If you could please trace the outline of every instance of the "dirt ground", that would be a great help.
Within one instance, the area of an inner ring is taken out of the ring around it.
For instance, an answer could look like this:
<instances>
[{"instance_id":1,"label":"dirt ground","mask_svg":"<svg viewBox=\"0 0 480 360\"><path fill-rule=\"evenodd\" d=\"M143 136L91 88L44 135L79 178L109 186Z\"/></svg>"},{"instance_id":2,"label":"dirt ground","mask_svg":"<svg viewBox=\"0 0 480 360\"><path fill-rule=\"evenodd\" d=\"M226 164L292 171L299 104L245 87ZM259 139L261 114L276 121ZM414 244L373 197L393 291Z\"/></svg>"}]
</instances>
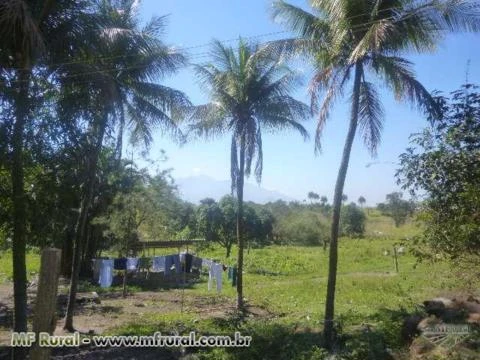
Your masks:
<instances>
[{"instance_id":1,"label":"dirt ground","mask_svg":"<svg viewBox=\"0 0 480 360\"><path fill-rule=\"evenodd\" d=\"M182 289L161 289L156 291L144 291L131 293L125 298L118 292L99 295L100 303L94 303L91 293L79 293L76 299L84 299L84 301L77 304L74 325L79 332L100 335L111 329L121 325L134 322L141 316L152 314L180 312L193 313L200 318L220 318L230 316L235 310L235 301L224 296L212 297L190 296L185 293L182 294ZM100 349L89 347L83 347L74 349L55 349L52 358L57 359L175 359L182 358L186 354L180 354L162 349L140 349L136 348L126 349L111 348L107 349ZM10 343L13 320L13 287L11 283L1 283L0 288L0 359L8 357L8 347ZM66 295L67 284L65 280L61 280L59 289L58 318L55 335L63 335L63 317L66 306ZM33 313L36 290L35 285L28 287L28 309L30 317ZM262 308L251 307L248 309L250 316L259 317L268 317L272 315Z\"/></svg>"}]
</instances>

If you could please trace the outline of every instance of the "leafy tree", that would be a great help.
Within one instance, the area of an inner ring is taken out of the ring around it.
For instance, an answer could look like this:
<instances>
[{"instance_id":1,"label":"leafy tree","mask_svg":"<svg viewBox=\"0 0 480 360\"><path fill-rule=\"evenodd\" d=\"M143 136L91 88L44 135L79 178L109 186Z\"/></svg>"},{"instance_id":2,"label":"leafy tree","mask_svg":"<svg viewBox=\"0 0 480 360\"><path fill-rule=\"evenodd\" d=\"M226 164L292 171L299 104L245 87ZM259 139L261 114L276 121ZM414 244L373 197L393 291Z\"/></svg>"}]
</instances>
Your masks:
<instances>
[{"instance_id":1,"label":"leafy tree","mask_svg":"<svg viewBox=\"0 0 480 360\"><path fill-rule=\"evenodd\" d=\"M222 211L215 200L211 198L207 198L200 201L200 205L196 211L196 221L198 228L199 233L204 237L206 241L211 242L216 242L220 240L220 236L219 231L223 220L223 216Z\"/></svg>"},{"instance_id":2,"label":"leafy tree","mask_svg":"<svg viewBox=\"0 0 480 360\"><path fill-rule=\"evenodd\" d=\"M348 196L345 194L343 194L341 198L342 202L346 202L348 200Z\"/></svg>"},{"instance_id":3,"label":"leafy tree","mask_svg":"<svg viewBox=\"0 0 480 360\"><path fill-rule=\"evenodd\" d=\"M220 199L219 203L219 207L221 211L222 215L222 220L220 226L220 243L225 247L226 251L226 257L229 258L231 253L231 249L236 239L236 233L237 211L238 207L235 200L232 196L225 196Z\"/></svg>"},{"instance_id":4,"label":"leafy tree","mask_svg":"<svg viewBox=\"0 0 480 360\"><path fill-rule=\"evenodd\" d=\"M402 199L403 195L401 192L394 192L386 195L386 203L378 204L377 208L380 210L383 215L389 216L393 218L396 228L404 224L409 216L413 215L415 208L415 203L411 201L404 200Z\"/></svg>"},{"instance_id":5,"label":"leafy tree","mask_svg":"<svg viewBox=\"0 0 480 360\"><path fill-rule=\"evenodd\" d=\"M73 332L73 317L80 265L81 246L85 241L88 216L94 190L98 159L107 131L120 123L119 136L123 131L123 125L128 118L133 142L143 141L147 146L151 140L151 126L158 125L178 135L175 117L179 115L179 109L190 104L183 93L156 83L158 79L175 72L186 63L184 56L168 47L160 40L165 24L165 18L155 17L141 29L139 25L135 2L131 0L124 0L117 2L104 1L96 4L93 13L94 21L85 35L85 46L78 52L71 54L75 60L64 66L61 79L63 97L60 103L63 115L71 118L82 117L88 121L88 166L76 229L75 243L69 297L64 328ZM117 150L122 147L117 143Z\"/></svg>"},{"instance_id":6,"label":"leafy tree","mask_svg":"<svg viewBox=\"0 0 480 360\"><path fill-rule=\"evenodd\" d=\"M342 208L341 225L342 233L350 237L363 237L365 230L366 216L363 210L357 207L357 205L353 202L348 205Z\"/></svg>"},{"instance_id":7,"label":"leafy tree","mask_svg":"<svg viewBox=\"0 0 480 360\"><path fill-rule=\"evenodd\" d=\"M477 3L466 1L422 1L414 2L407 0L384 1L354 0L320 0L311 2L314 12L310 12L281 1L274 2L274 16L298 34L299 38L272 42L271 47L283 54L303 53L311 58L316 70L309 87L312 101L312 109L319 112L316 141L316 149L320 149L321 136L333 104L353 78L351 98L351 113L348 130L334 193L329 263L329 276L325 309L325 328L324 335L327 348L332 349L334 341L334 306L338 253L339 224L343 190L353 142L358 129L362 134L367 148L374 154L379 143L383 122L383 110L375 85L367 78L376 75L392 90L398 100L406 100L430 112L439 112L431 96L416 79L409 61L399 56L405 52L418 52L431 51L448 30L461 30L476 31L480 29ZM318 104L319 91L326 91L322 105Z\"/></svg>"},{"instance_id":8,"label":"leafy tree","mask_svg":"<svg viewBox=\"0 0 480 360\"><path fill-rule=\"evenodd\" d=\"M328 226L326 220L316 212L306 210L302 211L297 211L293 212L288 216L280 220L276 220L276 232L281 244L291 244L315 246L328 242Z\"/></svg>"},{"instance_id":9,"label":"leafy tree","mask_svg":"<svg viewBox=\"0 0 480 360\"><path fill-rule=\"evenodd\" d=\"M194 108L192 116L192 130L200 136L223 134L227 132L232 133L231 152L231 168L232 192L236 190L237 206L238 277L237 282L237 308L243 308L243 275L244 226L242 220L244 215L243 200L244 178L250 175L255 156L256 162L254 172L258 181L260 181L263 167L263 152L261 136L262 129L268 131L290 128L297 130L306 138L308 132L296 121L309 118L308 106L290 96L290 92L298 85L298 77L283 64L280 59L260 49L258 45L251 45L240 40L237 50L226 47L216 40L212 47L212 63L195 67L198 78L211 98L211 102Z\"/></svg>"},{"instance_id":10,"label":"leafy tree","mask_svg":"<svg viewBox=\"0 0 480 360\"><path fill-rule=\"evenodd\" d=\"M459 90L452 92L450 97L439 96L438 100L442 108L442 117L430 118L430 126L420 133L413 136L412 145L400 158L401 166L397 176L404 189L408 189L414 196L419 194L426 195L420 209L420 218L425 225L423 235L419 237L418 252L419 257L430 257L440 254L448 257L459 263L470 264L469 269L470 273L480 262L480 224L479 220L480 208L480 164L478 160L480 155L480 93L477 86L467 83Z\"/></svg>"}]
</instances>

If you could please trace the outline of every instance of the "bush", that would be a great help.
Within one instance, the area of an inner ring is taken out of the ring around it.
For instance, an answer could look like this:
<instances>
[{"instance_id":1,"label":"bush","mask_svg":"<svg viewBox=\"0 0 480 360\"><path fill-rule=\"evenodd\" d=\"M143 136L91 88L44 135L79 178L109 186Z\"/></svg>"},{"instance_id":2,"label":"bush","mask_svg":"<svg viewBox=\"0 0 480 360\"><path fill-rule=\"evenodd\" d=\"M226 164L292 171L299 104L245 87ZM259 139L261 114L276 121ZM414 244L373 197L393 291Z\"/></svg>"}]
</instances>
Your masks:
<instances>
[{"instance_id":1,"label":"bush","mask_svg":"<svg viewBox=\"0 0 480 360\"><path fill-rule=\"evenodd\" d=\"M324 243L328 238L328 227L325 220L318 213L307 211L293 213L291 214L280 221L277 228L277 234L282 244L314 245L319 245Z\"/></svg>"},{"instance_id":2,"label":"bush","mask_svg":"<svg viewBox=\"0 0 480 360\"><path fill-rule=\"evenodd\" d=\"M351 237L363 237L365 232L365 228L366 216L363 210L359 208L354 202L342 208L341 219L341 231L343 235Z\"/></svg>"}]
</instances>

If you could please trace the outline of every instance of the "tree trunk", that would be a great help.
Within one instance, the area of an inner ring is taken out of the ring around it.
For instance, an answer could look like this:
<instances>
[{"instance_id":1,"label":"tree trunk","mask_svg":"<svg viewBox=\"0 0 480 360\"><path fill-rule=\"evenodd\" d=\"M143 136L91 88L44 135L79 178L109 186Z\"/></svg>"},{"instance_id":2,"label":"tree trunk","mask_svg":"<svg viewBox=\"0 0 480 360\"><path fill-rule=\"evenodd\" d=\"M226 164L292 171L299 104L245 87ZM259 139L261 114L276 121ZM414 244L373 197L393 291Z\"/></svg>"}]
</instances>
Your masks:
<instances>
[{"instance_id":1,"label":"tree trunk","mask_svg":"<svg viewBox=\"0 0 480 360\"><path fill-rule=\"evenodd\" d=\"M68 302L64 327L65 330L73 332L74 331L73 322L73 318L80 270L82 249L82 244L86 234L87 226L88 211L91 205L93 194L97 167L98 159L101 149L107 121L105 117L99 127L98 137L90 159L89 158L87 181L80 207L80 211L76 226L72 270Z\"/></svg>"},{"instance_id":2,"label":"tree trunk","mask_svg":"<svg viewBox=\"0 0 480 360\"><path fill-rule=\"evenodd\" d=\"M125 119L123 107L121 107L121 111L120 122L117 137L115 152L115 157L117 161L118 166L119 165L121 160L122 155L123 143L123 136L125 124Z\"/></svg>"},{"instance_id":3,"label":"tree trunk","mask_svg":"<svg viewBox=\"0 0 480 360\"><path fill-rule=\"evenodd\" d=\"M73 238L74 236L72 226L68 225L64 230L64 240L62 250L62 257L61 274L64 276L69 278L71 275L72 264L73 254Z\"/></svg>"},{"instance_id":4,"label":"tree trunk","mask_svg":"<svg viewBox=\"0 0 480 360\"><path fill-rule=\"evenodd\" d=\"M227 243L226 248L226 258L229 258L231 254L231 249L232 245L229 241L229 243Z\"/></svg>"},{"instance_id":5,"label":"tree trunk","mask_svg":"<svg viewBox=\"0 0 480 360\"><path fill-rule=\"evenodd\" d=\"M242 311L243 307L243 254L244 250L243 227L243 196L244 184L245 162L245 134L242 134L240 145L240 155L239 174L237 178L237 182L236 186L237 190L237 239L238 245L237 264L238 268L237 281L237 309Z\"/></svg>"},{"instance_id":6,"label":"tree trunk","mask_svg":"<svg viewBox=\"0 0 480 360\"><path fill-rule=\"evenodd\" d=\"M329 264L328 281L326 299L324 325L324 337L325 345L328 350L333 350L335 340L334 327L334 312L336 283L338 252L338 242L340 213L342 202L342 198L345 180L349 163L352 146L356 132L358 120L359 100L359 96L362 71L362 67L361 63L356 63L355 70L355 76L352 101L351 118L348 132L344 147L341 164L338 173L335 189L333 204L333 212L331 230L331 237L329 253Z\"/></svg>"},{"instance_id":7,"label":"tree trunk","mask_svg":"<svg viewBox=\"0 0 480 360\"><path fill-rule=\"evenodd\" d=\"M26 250L26 209L24 185L23 152L23 140L24 129L28 115L28 83L30 75L28 70L18 70L18 79L20 86L17 94L15 106L15 121L12 140L12 163L11 172L13 207L13 237L12 244L13 266L14 292L14 331L21 332L27 331L27 294L26 290L27 284L26 261L25 262Z\"/></svg>"}]
</instances>

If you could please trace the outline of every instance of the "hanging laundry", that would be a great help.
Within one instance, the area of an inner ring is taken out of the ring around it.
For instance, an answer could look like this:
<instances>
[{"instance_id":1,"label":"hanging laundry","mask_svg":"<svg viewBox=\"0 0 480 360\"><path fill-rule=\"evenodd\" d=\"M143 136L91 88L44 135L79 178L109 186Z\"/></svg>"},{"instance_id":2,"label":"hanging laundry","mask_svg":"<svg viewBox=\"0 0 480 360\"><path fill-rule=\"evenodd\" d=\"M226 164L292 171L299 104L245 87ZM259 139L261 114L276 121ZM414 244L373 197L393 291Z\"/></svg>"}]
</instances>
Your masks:
<instances>
[{"instance_id":1,"label":"hanging laundry","mask_svg":"<svg viewBox=\"0 0 480 360\"><path fill-rule=\"evenodd\" d=\"M152 263L152 270L156 272L158 272L165 271L166 265L166 257L164 256L156 256L158 257L154 257Z\"/></svg>"},{"instance_id":2,"label":"hanging laundry","mask_svg":"<svg viewBox=\"0 0 480 360\"><path fill-rule=\"evenodd\" d=\"M125 270L127 267L127 258L116 258L118 259L114 259L114 269L117 270Z\"/></svg>"},{"instance_id":3,"label":"hanging laundry","mask_svg":"<svg viewBox=\"0 0 480 360\"><path fill-rule=\"evenodd\" d=\"M112 285L113 277L114 260L107 260L103 259L105 260L100 260L100 267L99 280L98 282L101 287L104 288L110 287Z\"/></svg>"},{"instance_id":4,"label":"hanging laundry","mask_svg":"<svg viewBox=\"0 0 480 360\"><path fill-rule=\"evenodd\" d=\"M186 273L190 273L191 271L193 260L193 255L187 253L184 257L185 258L184 265L185 263L184 270Z\"/></svg>"},{"instance_id":5,"label":"hanging laundry","mask_svg":"<svg viewBox=\"0 0 480 360\"><path fill-rule=\"evenodd\" d=\"M93 281L94 279L95 283L99 278L100 273L101 259L92 259Z\"/></svg>"},{"instance_id":6,"label":"hanging laundry","mask_svg":"<svg viewBox=\"0 0 480 360\"><path fill-rule=\"evenodd\" d=\"M198 269L200 269L202 266L202 258L201 258L194 256L193 255L192 263L192 267Z\"/></svg>"},{"instance_id":7,"label":"hanging laundry","mask_svg":"<svg viewBox=\"0 0 480 360\"><path fill-rule=\"evenodd\" d=\"M129 271L136 271L138 267L139 259L137 258L128 257L127 260L126 265L126 269Z\"/></svg>"},{"instance_id":8,"label":"hanging laundry","mask_svg":"<svg viewBox=\"0 0 480 360\"><path fill-rule=\"evenodd\" d=\"M175 267L176 273L179 274L182 272L181 261L180 263L180 258L179 254L174 254L176 255L173 255L172 254Z\"/></svg>"},{"instance_id":9,"label":"hanging laundry","mask_svg":"<svg viewBox=\"0 0 480 360\"><path fill-rule=\"evenodd\" d=\"M216 286L217 292L220 292L222 288L222 281L223 265L212 262L211 267L210 265L209 273L208 290L210 291L212 287L212 286L215 282Z\"/></svg>"},{"instance_id":10,"label":"hanging laundry","mask_svg":"<svg viewBox=\"0 0 480 360\"><path fill-rule=\"evenodd\" d=\"M202 259L202 266L210 268L213 262L212 260L208 259Z\"/></svg>"},{"instance_id":11,"label":"hanging laundry","mask_svg":"<svg viewBox=\"0 0 480 360\"><path fill-rule=\"evenodd\" d=\"M171 268L174 264L174 255L169 255L165 256L165 268L164 272L166 276L170 275L171 269Z\"/></svg>"}]
</instances>

